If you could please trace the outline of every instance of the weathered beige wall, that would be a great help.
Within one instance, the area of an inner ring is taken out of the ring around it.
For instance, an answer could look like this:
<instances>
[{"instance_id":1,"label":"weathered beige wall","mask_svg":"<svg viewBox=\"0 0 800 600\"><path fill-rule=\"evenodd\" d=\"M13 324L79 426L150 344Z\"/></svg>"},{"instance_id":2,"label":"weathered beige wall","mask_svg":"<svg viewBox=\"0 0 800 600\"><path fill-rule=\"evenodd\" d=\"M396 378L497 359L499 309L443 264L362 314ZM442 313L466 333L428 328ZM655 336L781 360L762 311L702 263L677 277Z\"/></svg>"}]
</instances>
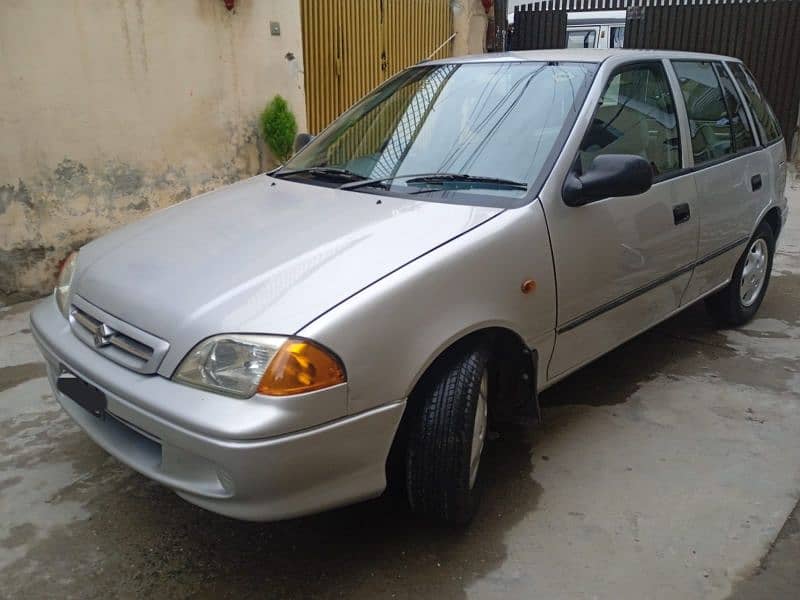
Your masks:
<instances>
[{"instance_id":1,"label":"weathered beige wall","mask_svg":"<svg viewBox=\"0 0 800 600\"><path fill-rule=\"evenodd\" d=\"M0 13L0 301L49 292L59 263L73 247L146 213L230 181L254 174L271 163L257 137L257 116L269 98L279 92L290 102L302 131L305 123L299 0L237 0L235 12L228 12L221 0L1 0ZM281 36L270 36L269 21L280 22Z\"/></svg>"},{"instance_id":2,"label":"weathered beige wall","mask_svg":"<svg viewBox=\"0 0 800 600\"><path fill-rule=\"evenodd\" d=\"M480 54L486 52L486 31L488 23L488 16L480 0L452 0L451 5L453 13L453 28L455 35L453 42L453 56L459 56L473 54Z\"/></svg>"}]
</instances>

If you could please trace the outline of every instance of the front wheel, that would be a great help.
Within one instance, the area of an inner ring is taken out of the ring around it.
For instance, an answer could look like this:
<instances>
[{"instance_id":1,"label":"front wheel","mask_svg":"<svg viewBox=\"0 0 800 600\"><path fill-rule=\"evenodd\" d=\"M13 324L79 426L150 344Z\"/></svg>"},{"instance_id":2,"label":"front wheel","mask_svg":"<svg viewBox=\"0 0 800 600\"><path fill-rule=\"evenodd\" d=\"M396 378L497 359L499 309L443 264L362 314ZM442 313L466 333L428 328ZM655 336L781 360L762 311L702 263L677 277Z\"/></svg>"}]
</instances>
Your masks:
<instances>
[{"instance_id":1,"label":"front wheel","mask_svg":"<svg viewBox=\"0 0 800 600\"><path fill-rule=\"evenodd\" d=\"M406 466L406 486L409 502L413 511L447 523L463 524L471 519L477 507L479 495L479 468L488 429L489 394L488 351L481 345L454 354L435 367L432 375L418 391L419 396L414 399L418 407L410 426Z\"/></svg>"},{"instance_id":2,"label":"front wheel","mask_svg":"<svg viewBox=\"0 0 800 600\"><path fill-rule=\"evenodd\" d=\"M745 252L737 264L730 284L709 298L705 303L709 312L720 324L727 326L737 326L748 322L756 313L766 293L771 273L775 243L774 233L768 223L762 222L749 242Z\"/></svg>"}]
</instances>

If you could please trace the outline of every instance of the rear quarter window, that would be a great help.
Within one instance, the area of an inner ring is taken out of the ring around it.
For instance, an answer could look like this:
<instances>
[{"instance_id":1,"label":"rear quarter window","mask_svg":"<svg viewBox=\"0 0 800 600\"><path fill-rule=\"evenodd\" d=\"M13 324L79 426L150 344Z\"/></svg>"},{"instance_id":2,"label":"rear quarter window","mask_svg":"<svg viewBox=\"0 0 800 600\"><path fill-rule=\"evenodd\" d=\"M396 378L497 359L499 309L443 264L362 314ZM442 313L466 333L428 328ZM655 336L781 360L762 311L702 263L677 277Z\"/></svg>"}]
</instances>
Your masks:
<instances>
[{"instance_id":1,"label":"rear quarter window","mask_svg":"<svg viewBox=\"0 0 800 600\"><path fill-rule=\"evenodd\" d=\"M740 63L729 62L728 65L742 91L754 117L763 143L769 144L780 139L782 135L779 124L771 108L758 87L751 73Z\"/></svg>"}]
</instances>

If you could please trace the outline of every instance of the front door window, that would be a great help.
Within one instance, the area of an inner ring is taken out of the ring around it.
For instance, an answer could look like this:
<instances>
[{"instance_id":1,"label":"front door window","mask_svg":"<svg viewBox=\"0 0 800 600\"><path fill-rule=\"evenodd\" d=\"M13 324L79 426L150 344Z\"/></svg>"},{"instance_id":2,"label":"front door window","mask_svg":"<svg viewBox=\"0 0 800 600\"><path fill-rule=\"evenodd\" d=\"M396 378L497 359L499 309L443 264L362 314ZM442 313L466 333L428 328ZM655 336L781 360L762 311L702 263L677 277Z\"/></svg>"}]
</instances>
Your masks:
<instances>
[{"instance_id":1,"label":"front door window","mask_svg":"<svg viewBox=\"0 0 800 600\"><path fill-rule=\"evenodd\" d=\"M662 176L681 168L681 159L678 126L674 103L663 67L659 61L625 67L611 78L602 97L589 130L582 143L579 155L582 169L586 171L596 156L604 154L633 154L641 156L650 162L656 177Z\"/></svg>"}]
</instances>

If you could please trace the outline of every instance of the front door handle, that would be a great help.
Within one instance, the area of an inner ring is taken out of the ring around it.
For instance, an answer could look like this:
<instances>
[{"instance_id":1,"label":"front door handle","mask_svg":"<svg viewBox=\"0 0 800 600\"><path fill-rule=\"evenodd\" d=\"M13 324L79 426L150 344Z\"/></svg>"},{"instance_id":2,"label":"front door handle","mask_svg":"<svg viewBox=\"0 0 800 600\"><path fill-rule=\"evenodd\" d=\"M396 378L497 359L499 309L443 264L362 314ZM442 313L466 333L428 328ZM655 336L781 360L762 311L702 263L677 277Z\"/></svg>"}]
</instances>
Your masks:
<instances>
[{"instance_id":1,"label":"front door handle","mask_svg":"<svg viewBox=\"0 0 800 600\"><path fill-rule=\"evenodd\" d=\"M674 206L673 209L674 222L676 226L677 225L684 223L690 220L690 207L688 203L683 203Z\"/></svg>"},{"instance_id":2,"label":"front door handle","mask_svg":"<svg viewBox=\"0 0 800 600\"><path fill-rule=\"evenodd\" d=\"M756 174L758 175L754 175L751 179L751 183L752 191L755 191L754 192L758 190L762 187L762 179L760 174Z\"/></svg>"}]
</instances>

